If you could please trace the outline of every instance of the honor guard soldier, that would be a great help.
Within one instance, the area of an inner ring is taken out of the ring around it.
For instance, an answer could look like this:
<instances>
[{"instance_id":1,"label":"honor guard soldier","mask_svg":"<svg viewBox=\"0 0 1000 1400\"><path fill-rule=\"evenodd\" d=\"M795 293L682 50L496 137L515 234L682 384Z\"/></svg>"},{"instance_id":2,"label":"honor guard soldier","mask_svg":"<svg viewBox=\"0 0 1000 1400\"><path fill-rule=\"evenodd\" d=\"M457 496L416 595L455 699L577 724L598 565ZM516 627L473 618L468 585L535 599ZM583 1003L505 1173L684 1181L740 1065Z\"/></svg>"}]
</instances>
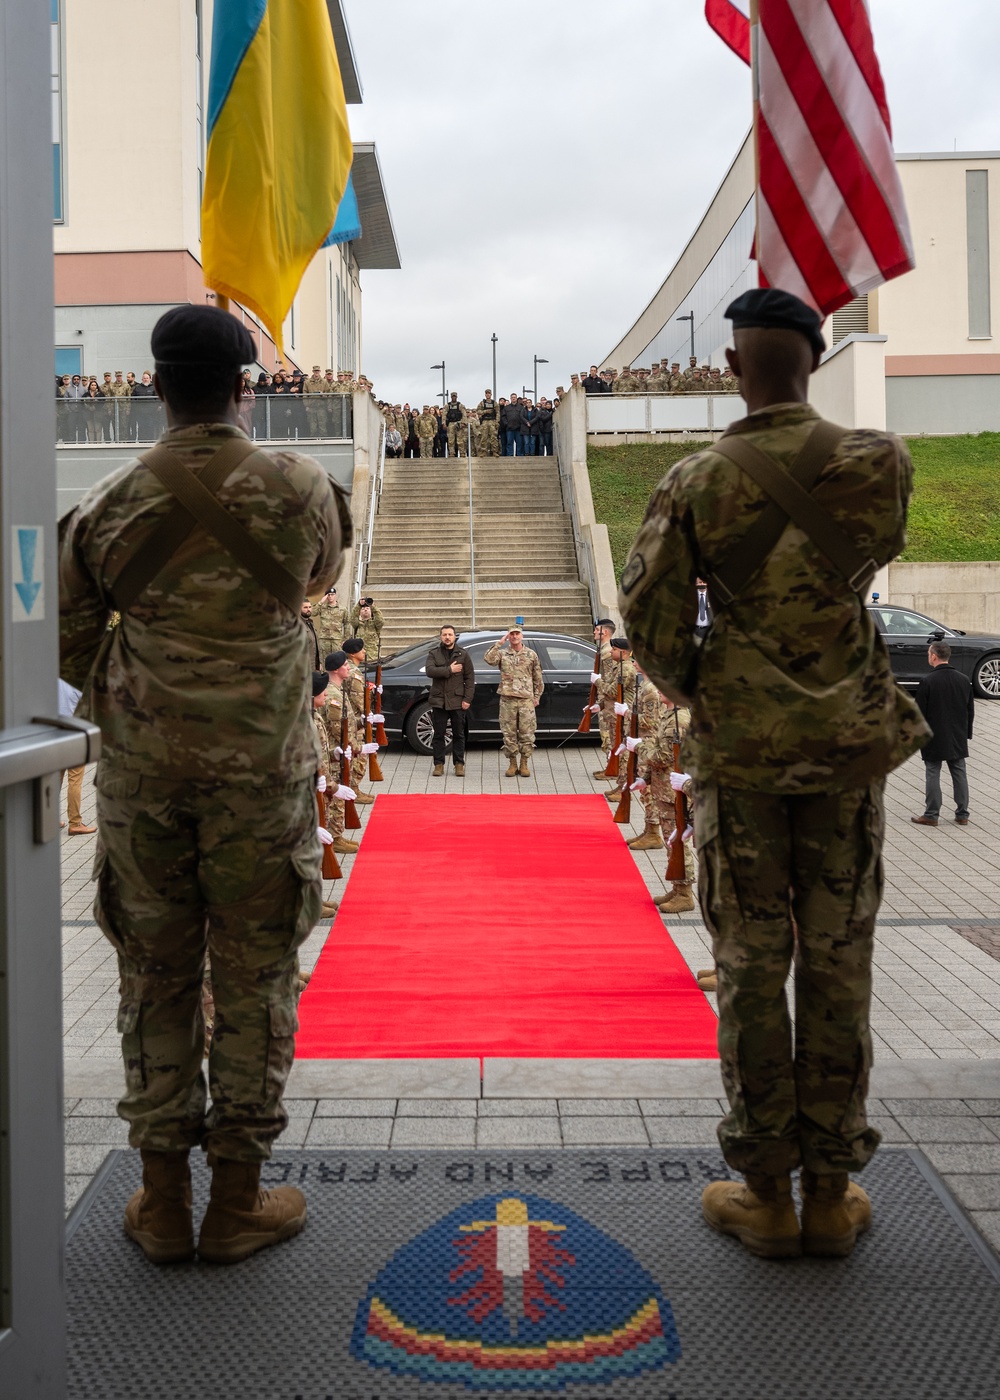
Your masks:
<instances>
[{"instance_id":1,"label":"honor guard soldier","mask_svg":"<svg viewBox=\"0 0 1000 1400\"><path fill-rule=\"evenodd\" d=\"M364 666L366 654L363 638L355 636L346 640L343 649L347 655L348 673L343 685L343 693L349 708L351 718L350 735L353 754L351 762L351 785L356 794L355 805L369 805L375 802L375 796L360 789L368 761L361 750L364 742L366 690Z\"/></svg>"},{"instance_id":2,"label":"honor guard soldier","mask_svg":"<svg viewBox=\"0 0 1000 1400\"><path fill-rule=\"evenodd\" d=\"M595 623L593 631L594 641L597 651L595 658L595 672L598 676L596 692L597 715L601 739L602 749L605 755L605 765L593 771L592 777L599 779L605 778L606 756L610 747L611 735L608 735L605 711L600 699L601 687L606 674L610 674L611 663L610 644L615 631L615 624L610 618L602 618Z\"/></svg>"},{"instance_id":3,"label":"honor guard soldier","mask_svg":"<svg viewBox=\"0 0 1000 1400\"><path fill-rule=\"evenodd\" d=\"M791 293L754 288L728 306L736 345L726 354L749 410L717 441L676 464L658 486L621 578L620 608L641 663L658 689L692 708L684 759L697 793L697 838L702 912L712 936L717 971L721 1068L730 1108L718 1131L725 1159L747 1182L714 1182L702 1194L705 1221L759 1255L847 1255L872 1218L870 1201L848 1174L866 1166L881 1140L864 1113L872 1051L869 1016L874 925L881 898L885 776L925 744L929 732L913 700L894 683L888 655L863 598L874 574L902 550L913 469L903 442L886 432L840 428L823 421L808 402L809 379L825 349L818 314ZM715 618L700 647L695 638L697 576L707 580ZM792 1199L790 1173L801 1166L802 1225ZM784 987L793 966L797 1017L792 1028Z\"/></svg>"},{"instance_id":4,"label":"honor guard soldier","mask_svg":"<svg viewBox=\"0 0 1000 1400\"><path fill-rule=\"evenodd\" d=\"M341 649L325 657L325 666L330 682L326 692L323 716L327 731L334 779L332 790L328 794L328 828L334 839L333 849L338 854L354 854L360 845L345 836L345 798L336 796L341 784L341 758L342 718L344 701L343 686L350 673L347 653Z\"/></svg>"},{"instance_id":5,"label":"honor guard soldier","mask_svg":"<svg viewBox=\"0 0 1000 1400\"><path fill-rule=\"evenodd\" d=\"M331 752L325 715L326 693L330 685L330 675L325 671L317 671L312 674L312 696L314 729L319 753L319 762L316 785L317 791L327 798L327 827L320 826L317 833L321 844L334 844L334 839L329 827L329 798L336 785L331 757ZM321 907L321 916L328 917L335 915L339 906L337 902L323 899ZM300 980L309 981L305 974L300 974Z\"/></svg>"},{"instance_id":6,"label":"honor guard soldier","mask_svg":"<svg viewBox=\"0 0 1000 1400\"><path fill-rule=\"evenodd\" d=\"M635 694L637 671L631 656L631 645L627 638L619 636L611 638L609 663L604 669L602 679L598 686L598 700L602 707L604 721L609 737L607 752L610 756L618 726L617 722L620 717L623 736L629 726L630 704ZM608 802L615 803L619 801L624 785L627 767L624 755L620 755L618 776L610 780L613 785L606 793ZM619 686L621 686L622 700L618 700Z\"/></svg>"},{"instance_id":7,"label":"honor guard soldier","mask_svg":"<svg viewBox=\"0 0 1000 1400\"><path fill-rule=\"evenodd\" d=\"M168 428L158 445L94 485L59 525L60 673L85 692L80 711L102 728L103 746L96 776L98 843L95 919L118 953L125 1088L118 1108L142 1157L143 1185L125 1208L125 1231L155 1264L186 1260L195 1253L189 1151L199 1146L207 1152L212 1186L196 1249L206 1262L233 1263L299 1232L306 1218L306 1200L294 1186L262 1190L259 1172L288 1121L281 1097L294 1056L298 988L296 951L320 916L322 886L315 792L317 752L308 691L314 653L298 608L307 591L322 592L336 576L352 536L349 509L321 464L298 452L257 450L239 426L244 366L258 357L254 338L238 319L214 307L185 305L166 311L151 333L156 389L165 406ZM210 1111L203 1068L202 976L209 954L217 1020L209 1052Z\"/></svg>"},{"instance_id":8,"label":"honor guard soldier","mask_svg":"<svg viewBox=\"0 0 1000 1400\"><path fill-rule=\"evenodd\" d=\"M452 391L444 416L447 435L447 443L449 455L456 458L467 453L467 413L465 407L459 402L457 392Z\"/></svg>"},{"instance_id":9,"label":"honor guard soldier","mask_svg":"<svg viewBox=\"0 0 1000 1400\"><path fill-rule=\"evenodd\" d=\"M505 777L530 777L529 759L533 751L536 728L536 711L544 686L542 671L537 653L523 644L523 632L520 624L514 624L484 655L484 663L499 668L500 724L503 740L503 751L509 762Z\"/></svg>"},{"instance_id":10,"label":"honor guard soldier","mask_svg":"<svg viewBox=\"0 0 1000 1400\"><path fill-rule=\"evenodd\" d=\"M498 428L499 412L497 404L494 402L491 390L487 389L484 393L484 397L477 407L477 411L480 423L479 444L476 455L485 456L499 456Z\"/></svg>"}]
</instances>

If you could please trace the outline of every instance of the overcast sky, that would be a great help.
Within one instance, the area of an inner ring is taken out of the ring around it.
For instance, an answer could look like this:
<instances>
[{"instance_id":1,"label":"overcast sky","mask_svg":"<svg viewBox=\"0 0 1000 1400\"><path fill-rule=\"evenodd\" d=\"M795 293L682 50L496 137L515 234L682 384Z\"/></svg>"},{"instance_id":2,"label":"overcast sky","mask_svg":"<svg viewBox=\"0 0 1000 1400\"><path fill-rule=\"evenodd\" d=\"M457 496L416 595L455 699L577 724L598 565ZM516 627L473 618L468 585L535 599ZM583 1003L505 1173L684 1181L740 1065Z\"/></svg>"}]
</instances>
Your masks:
<instances>
[{"instance_id":1,"label":"overcast sky","mask_svg":"<svg viewBox=\"0 0 1000 1400\"><path fill-rule=\"evenodd\" d=\"M573 372L607 355L652 296L691 236L750 124L750 72L707 27L699 0L344 0L364 90L364 105L349 109L354 139L376 141L401 255L402 270L363 272L364 367L380 398L424 404L440 389L440 375L428 367L445 357L449 385L469 404L492 380L490 334L498 334L498 393L531 386L534 354L550 361L539 369L539 392L548 396ZM898 151L1000 149L1000 6L996 0L870 0L876 46L882 64Z\"/></svg>"}]
</instances>

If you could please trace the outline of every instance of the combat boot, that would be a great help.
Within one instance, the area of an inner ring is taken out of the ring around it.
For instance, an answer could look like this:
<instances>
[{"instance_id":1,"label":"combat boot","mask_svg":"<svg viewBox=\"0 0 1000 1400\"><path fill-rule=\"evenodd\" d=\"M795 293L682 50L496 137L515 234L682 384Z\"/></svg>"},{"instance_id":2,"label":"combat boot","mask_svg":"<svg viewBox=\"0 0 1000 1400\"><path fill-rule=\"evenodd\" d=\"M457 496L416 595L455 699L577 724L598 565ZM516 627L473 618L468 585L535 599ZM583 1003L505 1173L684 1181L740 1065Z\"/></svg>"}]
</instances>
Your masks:
<instances>
[{"instance_id":1,"label":"combat boot","mask_svg":"<svg viewBox=\"0 0 1000 1400\"><path fill-rule=\"evenodd\" d=\"M511 778L518 776L518 755L512 755L509 760L509 764L504 777Z\"/></svg>"},{"instance_id":2,"label":"combat boot","mask_svg":"<svg viewBox=\"0 0 1000 1400\"><path fill-rule=\"evenodd\" d=\"M219 1264L232 1264L247 1258L258 1250L289 1239L301 1231L306 1220L306 1199L297 1188L286 1186L265 1190L260 1187L261 1162L244 1162L209 1157L212 1174L210 1202L201 1226L197 1251L204 1261Z\"/></svg>"},{"instance_id":3,"label":"combat boot","mask_svg":"<svg viewBox=\"0 0 1000 1400\"><path fill-rule=\"evenodd\" d=\"M645 828L642 834L632 839L626 843L632 850L663 849L663 843L661 831L658 826Z\"/></svg>"},{"instance_id":4,"label":"combat boot","mask_svg":"<svg viewBox=\"0 0 1000 1400\"><path fill-rule=\"evenodd\" d=\"M600 769L592 771L592 777L596 779L601 779L606 778L605 768L603 767Z\"/></svg>"},{"instance_id":5,"label":"combat boot","mask_svg":"<svg viewBox=\"0 0 1000 1400\"><path fill-rule=\"evenodd\" d=\"M733 1181L715 1181L706 1186L702 1194L702 1210L705 1221L718 1232L736 1237L749 1252L764 1258L798 1257L802 1251L802 1240L792 1198L790 1177L747 1173L745 1184Z\"/></svg>"},{"instance_id":6,"label":"combat boot","mask_svg":"<svg viewBox=\"0 0 1000 1400\"><path fill-rule=\"evenodd\" d=\"M841 1172L821 1175L803 1168L800 1181L802 1196L802 1244L804 1253L819 1256L845 1257L852 1252L858 1236L870 1228L872 1215L870 1200L862 1187L850 1181L846 1172Z\"/></svg>"},{"instance_id":7,"label":"combat boot","mask_svg":"<svg viewBox=\"0 0 1000 1400\"><path fill-rule=\"evenodd\" d=\"M350 840L344 836L340 836L335 838L332 844L332 850L338 854L354 854L359 848L359 843Z\"/></svg>"},{"instance_id":8,"label":"combat boot","mask_svg":"<svg viewBox=\"0 0 1000 1400\"><path fill-rule=\"evenodd\" d=\"M531 776L527 756L521 754L519 772L519 776L525 778Z\"/></svg>"},{"instance_id":9,"label":"combat boot","mask_svg":"<svg viewBox=\"0 0 1000 1400\"><path fill-rule=\"evenodd\" d=\"M147 1259L156 1264L180 1262L193 1258L194 1252L191 1182L188 1151L165 1152L142 1149L143 1187L132 1196L125 1209L124 1222L125 1233L140 1245Z\"/></svg>"},{"instance_id":10,"label":"combat boot","mask_svg":"<svg viewBox=\"0 0 1000 1400\"><path fill-rule=\"evenodd\" d=\"M321 908L321 913L323 917L333 917L337 912L340 904L336 901L329 901L323 900Z\"/></svg>"},{"instance_id":11,"label":"combat boot","mask_svg":"<svg viewBox=\"0 0 1000 1400\"><path fill-rule=\"evenodd\" d=\"M616 786L609 789L605 794L606 798L609 803L616 804L620 801L621 795L621 790Z\"/></svg>"},{"instance_id":12,"label":"combat boot","mask_svg":"<svg viewBox=\"0 0 1000 1400\"><path fill-rule=\"evenodd\" d=\"M444 776L444 765L435 763L432 772L432 777L440 777Z\"/></svg>"},{"instance_id":13,"label":"combat boot","mask_svg":"<svg viewBox=\"0 0 1000 1400\"><path fill-rule=\"evenodd\" d=\"M687 912L693 910L695 906L690 883L686 881L675 881L671 892L664 896L659 897L655 902L663 913L674 913Z\"/></svg>"},{"instance_id":14,"label":"combat boot","mask_svg":"<svg viewBox=\"0 0 1000 1400\"><path fill-rule=\"evenodd\" d=\"M458 777L465 777L465 763L457 760L454 764L454 774Z\"/></svg>"},{"instance_id":15,"label":"combat boot","mask_svg":"<svg viewBox=\"0 0 1000 1400\"><path fill-rule=\"evenodd\" d=\"M716 969L706 969L698 972L696 976L697 984L702 991L708 993L716 993L718 989L718 979Z\"/></svg>"},{"instance_id":16,"label":"combat boot","mask_svg":"<svg viewBox=\"0 0 1000 1400\"><path fill-rule=\"evenodd\" d=\"M364 792L358 789L354 800L356 805L372 805L375 801L375 795Z\"/></svg>"}]
</instances>

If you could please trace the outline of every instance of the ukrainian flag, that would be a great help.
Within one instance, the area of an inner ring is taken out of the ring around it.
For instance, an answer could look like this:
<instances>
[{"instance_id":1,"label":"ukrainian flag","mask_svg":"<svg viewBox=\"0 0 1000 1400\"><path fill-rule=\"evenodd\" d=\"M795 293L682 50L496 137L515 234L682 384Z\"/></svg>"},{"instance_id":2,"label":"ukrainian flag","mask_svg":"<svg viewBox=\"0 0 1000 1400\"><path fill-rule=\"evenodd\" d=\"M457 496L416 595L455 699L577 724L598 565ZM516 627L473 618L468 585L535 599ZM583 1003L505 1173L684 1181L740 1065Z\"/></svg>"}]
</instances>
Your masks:
<instances>
[{"instance_id":1,"label":"ukrainian flag","mask_svg":"<svg viewBox=\"0 0 1000 1400\"><path fill-rule=\"evenodd\" d=\"M342 81L325 0L215 0L208 110L209 133L202 213L202 254L205 285L256 312L282 352L282 327L307 266L319 248L336 238L337 215L349 183L352 149Z\"/></svg>"}]
</instances>

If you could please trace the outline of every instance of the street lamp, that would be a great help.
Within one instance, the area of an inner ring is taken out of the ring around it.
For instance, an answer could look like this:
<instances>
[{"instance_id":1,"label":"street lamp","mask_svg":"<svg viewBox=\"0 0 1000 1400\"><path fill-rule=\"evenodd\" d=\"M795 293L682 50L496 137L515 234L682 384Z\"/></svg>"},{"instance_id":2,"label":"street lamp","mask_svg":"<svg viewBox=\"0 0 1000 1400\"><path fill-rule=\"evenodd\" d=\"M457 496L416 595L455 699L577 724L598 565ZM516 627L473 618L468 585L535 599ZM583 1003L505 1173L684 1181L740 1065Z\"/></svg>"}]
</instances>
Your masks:
<instances>
[{"instance_id":1,"label":"street lamp","mask_svg":"<svg viewBox=\"0 0 1000 1400\"><path fill-rule=\"evenodd\" d=\"M538 365L549 363L547 359L539 357L536 354L533 358L534 368L534 398L533 403L537 408L538 398Z\"/></svg>"},{"instance_id":2,"label":"street lamp","mask_svg":"<svg viewBox=\"0 0 1000 1400\"><path fill-rule=\"evenodd\" d=\"M430 367L433 371L440 369L442 373L442 389L440 395L442 399L442 407L446 406L447 398L445 371L446 369L445 362L443 359L441 362Z\"/></svg>"},{"instance_id":3,"label":"street lamp","mask_svg":"<svg viewBox=\"0 0 1000 1400\"><path fill-rule=\"evenodd\" d=\"M491 335L492 351L492 384L493 398L495 403L497 396L497 372L496 349L498 338L495 332Z\"/></svg>"},{"instance_id":4,"label":"street lamp","mask_svg":"<svg viewBox=\"0 0 1000 1400\"><path fill-rule=\"evenodd\" d=\"M675 319L679 321L686 321L690 322L690 356L695 359L694 321L695 319L693 312L677 316Z\"/></svg>"}]
</instances>

